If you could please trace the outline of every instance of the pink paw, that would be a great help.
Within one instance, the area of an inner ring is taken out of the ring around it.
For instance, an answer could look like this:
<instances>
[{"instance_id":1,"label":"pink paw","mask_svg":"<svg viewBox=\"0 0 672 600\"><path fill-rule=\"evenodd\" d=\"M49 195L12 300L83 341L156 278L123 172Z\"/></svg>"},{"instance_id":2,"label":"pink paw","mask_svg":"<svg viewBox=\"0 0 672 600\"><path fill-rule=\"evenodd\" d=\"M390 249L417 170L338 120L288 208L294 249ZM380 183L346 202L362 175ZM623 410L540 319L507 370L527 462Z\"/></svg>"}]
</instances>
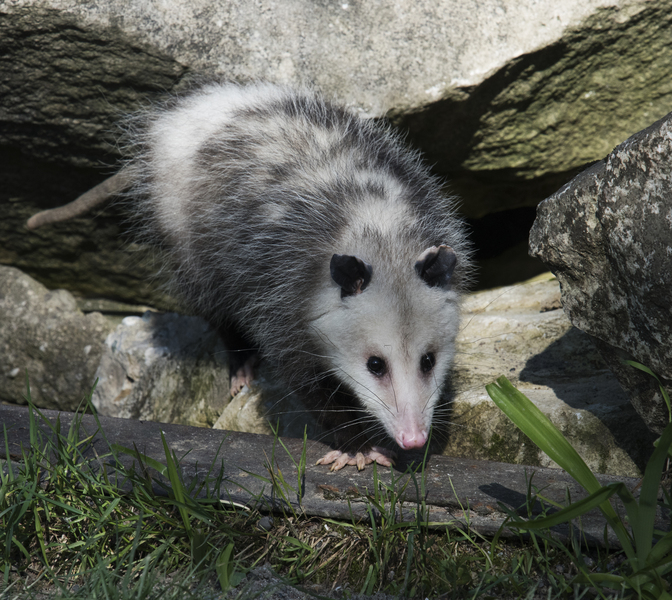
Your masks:
<instances>
[{"instance_id":1,"label":"pink paw","mask_svg":"<svg viewBox=\"0 0 672 600\"><path fill-rule=\"evenodd\" d=\"M359 471L363 470L365 466L375 461L377 463L383 466L393 466L396 455L393 451L378 447L373 447L368 450L363 452L351 453L335 450L329 452L317 461L316 465L327 465L331 464L330 471L337 471L348 465L356 466Z\"/></svg>"},{"instance_id":2,"label":"pink paw","mask_svg":"<svg viewBox=\"0 0 672 600\"><path fill-rule=\"evenodd\" d=\"M258 355L254 354L248 358L245 362L231 378L231 385L230 390L231 396L237 395L246 384L249 388L254 378L254 369L259 361Z\"/></svg>"}]
</instances>

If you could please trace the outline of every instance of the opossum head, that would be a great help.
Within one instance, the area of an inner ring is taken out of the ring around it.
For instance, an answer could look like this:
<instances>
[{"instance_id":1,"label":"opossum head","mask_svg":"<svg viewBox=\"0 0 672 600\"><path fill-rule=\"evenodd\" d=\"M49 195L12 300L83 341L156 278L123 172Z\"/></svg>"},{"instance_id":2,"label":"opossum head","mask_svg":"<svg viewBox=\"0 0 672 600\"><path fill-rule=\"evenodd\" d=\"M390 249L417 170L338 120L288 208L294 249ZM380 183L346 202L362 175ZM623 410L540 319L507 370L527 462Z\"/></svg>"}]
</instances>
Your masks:
<instances>
[{"instance_id":1,"label":"opossum head","mask_svg":"<svg viewBox=\"0 0 672 600\"><path fill-rule=\"evenodd\" d=\"M328 368L355 396L364 410L374 418L402 449L420 448L427 442L434 409L440 397L452 363L459 316L457 293L451 289L451 278L456 261L455 253L447 246L429 248L409 261L400 274L398 267L370 264L360 257L348 255L334 255L331 261L331 301L323 304L321 316L313 321L313 326L320 340Z\"/></svg>"}]
</instances>

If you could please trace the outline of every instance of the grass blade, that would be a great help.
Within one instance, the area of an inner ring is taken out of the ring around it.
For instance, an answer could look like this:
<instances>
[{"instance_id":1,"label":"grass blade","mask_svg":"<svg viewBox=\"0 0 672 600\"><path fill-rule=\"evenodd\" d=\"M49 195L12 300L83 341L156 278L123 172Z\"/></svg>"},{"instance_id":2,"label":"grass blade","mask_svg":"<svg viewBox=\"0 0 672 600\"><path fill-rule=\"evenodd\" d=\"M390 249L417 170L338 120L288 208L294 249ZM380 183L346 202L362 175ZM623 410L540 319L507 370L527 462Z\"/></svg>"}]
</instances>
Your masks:
<instances>
[{"instance_id":1,"label":"grass blade","mask_svg":"<svg viewBox=\"0 0 672 600\"><path fill-rule=\"evenodd\" d=\"M653 536L658 494L661 478L672 442L672 423L667 425L659 439L659 442L647 464L641 488L639 500L639 510L638 523L632 523L639 560L644 562L650 554Z\"/></svg>"},{"instance_id":2,"label":"grass blade","mask_svg":"<svg viewBox=\"0 0 672 600\"><path fill-rule=\"evenodd\" d=\"M502 411L540 448L553 460L567 472L590 493L594 493L601 487L595 476L568 441L542 412L523 394L512 385L507 378L503 376L497 379L497 383L487 385L486 389L489 395Z\"/></svg>"},{"instance_id":3,"label":"grass blade","mask_svg":"<svg viewBox=\"0 0 672 600\"><path fill-rule=\"evenodd\" d=\"M117 444L111 444L111 449L115 452L126 454L135 458L141 462L157 471L160 475L167 476L168 472L167 467L158 461L136 450Z\"/></svg>"},{"instance_id":4,"label":"grass blade","mask_svg":"<svg viewBox=\"0 0 672 600\"><path fill-rule=\"evenodd\" d=\"M624 485L621 483L614 483L603 487L585 498L579 501L574 502L570 505L546 517L539 517L532 520L514 520L507 523L507 526L512 526L520 529L531 530L550 528L581 516L590 510L597 507L617 492L618 488Z\"/></svg>"},{"instance_id":5,"label":"grass blade","mask_svg":"<svg viewBox=\"0 0 672 600\"><path fill-rule=\"evenodd\" d=\"M601 487L595 476L568 441L541 411L523 394L514 387L505 376L500 376L495 383L487 385L486 390L497 406L543 451L591 494L597 492ZM629 535L608 499L599 506L610 525L614 530L629 560L635 560L636 556Z\"/></svg>"},{"instance_id":6,"label":"grass blade","mask_svg":"<svg viewBox=\"0 0 672 600\"><path fill-rule=\"evenodd\" d=\"M659 561L663 560L672 550L672 532L668 532L658 541L649 554L648 561L651 564L655 564Z\"/></svg>"},{"instance_id":7,"label":"grass blade","mask_svg":"<svg viewBox=\"0 0 672 600\"><path fill-rule=\"evenodd\" d=\"M178 504L178 508L184 525L185 530L190 539L192 538L192 529L190 524L190 520L188 512L185 507L185 497L183 484L180 478L176 463L169 448L163 432L161 432L161 437L165 453L167 474L176 500Z\"/></svg>"},{"instance_id":8,"label":"grass blade","mask_svg":"<svg viewBox=\"0 0 672 600\"><path fill-rule=\"evenodd\" d=\"M670 422L672 422L672 406L669 395L663 386L658 376L649 368L639 362L628 360L623 361L623 362L646 373L655 378L659 385L662 396L666 404L668 409L669 417Z\"/></svg>"}]
</instances>

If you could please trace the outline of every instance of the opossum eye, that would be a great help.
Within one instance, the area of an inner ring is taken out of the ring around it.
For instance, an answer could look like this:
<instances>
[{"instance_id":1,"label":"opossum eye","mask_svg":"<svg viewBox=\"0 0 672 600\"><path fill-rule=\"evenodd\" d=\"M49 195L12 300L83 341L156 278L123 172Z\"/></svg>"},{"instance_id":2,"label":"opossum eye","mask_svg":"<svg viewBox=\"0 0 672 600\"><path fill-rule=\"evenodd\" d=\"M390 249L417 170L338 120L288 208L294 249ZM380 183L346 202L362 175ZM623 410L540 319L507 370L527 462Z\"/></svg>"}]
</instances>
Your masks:
<instances>
[{"instance_id":1,"label":"opossum eye","mask_svg":"<svg viewBox=\"0 0 672 600\"><path fill-rule=\"evenodd\" d=\"M368 359L367 363L367 367L371 373L378 376L382 376L386 374L387 370L385 360L377 356L373 356Z\"/></svg>"},{"instance_id":2,"label":"opossum eye","mask_svg":"<svg viewBox=\"0 0 672 600\"><path fill-rule=\"evenodd\" d=\"M422 356L421 359L420 364L422 372L426 374L427 373L432 370L435 365L436 361L434 353L430 352Z\"/></svg>"}]
</instances>

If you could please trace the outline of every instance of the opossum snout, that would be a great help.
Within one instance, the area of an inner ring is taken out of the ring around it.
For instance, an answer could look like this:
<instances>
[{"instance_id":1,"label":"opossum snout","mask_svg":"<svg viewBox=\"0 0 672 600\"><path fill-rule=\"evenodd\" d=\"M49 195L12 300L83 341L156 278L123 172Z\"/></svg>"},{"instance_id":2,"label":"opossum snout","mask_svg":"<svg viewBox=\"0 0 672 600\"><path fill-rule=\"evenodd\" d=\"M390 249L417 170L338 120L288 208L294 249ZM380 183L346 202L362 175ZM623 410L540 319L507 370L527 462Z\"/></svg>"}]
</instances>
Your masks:
<instances>
[{"instance_id":1,"label":"opossum snout","mask_svg":"<svg viewBox=\"0 0 672 600\"><path fill-rule=\"evenodd\" d=\"M398 411L394 417L391 425L390 432L397 445L403 450L407 450L421 448L427 443L429 428L431 421L431 415L423 411L419 411L415 406L423 406L417 398L405 405L400 402L396 405Z\"/></svg>"},{"instance_id":2,"label":"opossum snout","mask_svg":"<svg viewBox=\"0 0 672 600\"><path fill-rule=\"evenodd\" d=\"M398 433L395 439L396 443L404 450L423 447L426 443L428 438L427 430L418 428L413 426Z\"/></svg>"}]
</instances>

